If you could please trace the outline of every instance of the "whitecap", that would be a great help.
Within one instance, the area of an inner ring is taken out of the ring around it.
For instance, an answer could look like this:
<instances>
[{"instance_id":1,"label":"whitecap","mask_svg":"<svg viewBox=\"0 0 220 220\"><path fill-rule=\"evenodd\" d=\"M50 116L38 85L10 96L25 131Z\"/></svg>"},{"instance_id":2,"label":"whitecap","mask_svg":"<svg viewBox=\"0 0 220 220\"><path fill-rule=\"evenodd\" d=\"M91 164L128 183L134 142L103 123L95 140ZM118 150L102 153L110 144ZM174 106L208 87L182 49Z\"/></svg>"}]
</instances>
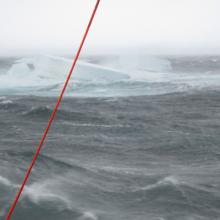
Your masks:
<instances>
[{"instance_id":1,"label":"whitecap","mask_svg":"<svg viewBox=\"0 0 220 220\"><path fill-rule=\"evenodd\" d=\"M12 104L13 102L13 101L5 99L1 101L1 98L0 100L0 104L4 105L8 104Z\"/></svg>"},{"instance_id":2,"label":"whitecap","mask_svg":"<svg viewBox=\"0 0 220 220\"><path fill-rule=\"evenodd\" d=\"M89 211L85 211L82 216L79 217L78 220L98 220L98 217L93 213Z\"/></svg>"},{"instance_id":3,"label":"whitecap","mask_svg":"<svg viewBox=\"0 0 220 220\"><path fill-rule=\"evenodd\" d=\"M96 127L111 128L130 128L130 127L129 125L117 124L110 125L106 124L100 124L84 123L67 123L73 126L80 127Z\"/></svg>"},{"instance_id":4,"label":"whitecap","mask_svg":"<svg viewBox=\"0 0 220 220\"><path fill-rule=\"evenodd\" d=\"M0 184L7 186L12 186L14 185L10 182L11 181L6 178L2 176L0 176Z\"/></svg>"},{"instance_id":5,"label":"whitecap","mask_svg":"<svg viewBox=\"0 0 220 220\"><path fill-rule=\"evenodd\" d=\"M170 184L168 183L175 185L179 185L180 183L180 182L176 177L172 176L168 176L166 177L162 180L157 183L160 184Z\"/></svg>"},{"instance_id":6,"label":"whitecap","mask_svg":"<svg viewBox=\"0 0 220 220\"><path fill-rule=\"evenodd\" d=\"M47 201L56 202L63 204L66 208L71 209L72 209L71 202L66 196L61 194L58 190L60 190L55 186L59 183L57 179L49 179L51 180L46 180L34 183L25 187L24 190L22 197L24 200L24 198L28 198L33 202L37 204L38 204L41 202Z\"/></svg>"},{"instance_id":7,"label":"whitecap","mask_svg":"<svg viewBox=\"0 0 220 220\"><path fill-rule=\"evenodd\" d=\"M148 185L143 187L139 187L134 190L134 192L137 191L147 191L158 187L164 185L172 185L176 186L181 184L181 183L176 177L172 176L168 176L166 177L161 180L160 180L153 184Z\"/></svg>"}]
</instances>

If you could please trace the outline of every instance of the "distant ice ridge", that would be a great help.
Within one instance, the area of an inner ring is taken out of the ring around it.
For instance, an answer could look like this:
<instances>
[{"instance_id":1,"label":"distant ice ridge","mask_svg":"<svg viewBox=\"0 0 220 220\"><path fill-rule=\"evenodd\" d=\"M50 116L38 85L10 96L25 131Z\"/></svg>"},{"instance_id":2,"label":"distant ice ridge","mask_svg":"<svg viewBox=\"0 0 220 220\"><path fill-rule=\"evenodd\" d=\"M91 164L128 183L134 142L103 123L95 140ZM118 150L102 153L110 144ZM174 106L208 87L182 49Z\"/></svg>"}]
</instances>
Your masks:
<instances>
[{"instance_id":1,"label":"distant ice ridge","mask_svg":"<svg viewBox=\"0 0 220 220\"><path fill-rule=\"evenodd\" d=\"M170 64L166 61L154 58L149 59L145 64L143 60L139 63L132 59L128 58L127 63L122 61L121 65L109 66L104 63L101 65L97 65L86 62L80 61L77 64L71 79L66 95L73 96L124 96L148 94L151 89L149 85L145 86L144 81L135 83L135 80L143 79L149 83L151 81L153 82L162 80L161 74L150 73L146 74L145 70L159 71L163 69L170 69ZM9 94L17 94L48 95L57 96L62 86L72 64L72 60L62 57L43 55L39 56L25 57L17 60L15 64L10 68L6 74L0 75L0 94L6 95ZM140 66L141 71L138 70Z\"/></svg>"},{"instance_id":2,"label":"distant ice ridge","mask_svg":"<svg viewBox=\"0 0 220 220\"><path fill-rule=\"evenodd\" d=\"M172 66L169 60L154 57L138 56L125 55L115 59L104 59L100 60L99 65L92 64L84 61L79 61L76 66L66 92L66 96L101 97L134 96L139 95L156 95L177 92L187 91L191 89L198 89L210 87L220 86L220 74L201 73L173 73ZM0 95L28 95L51 96L57 96L62 87L71 66L73 60L55 56L38 55L40 56L25 57L17 60L15 64L4 74L0 74Z\"/></svg>"},{"instance_id":3,"label":"distant ice ridge","mask_svg":"<svg viewBox=\"0 0 220 220\"><path fill-rule=\"evenodd\" d=\"M30 57L19 59L11 68L8 72L0 77L1 88L29 87L33 87L50 86L48 85L63 83L71 66L72 60L60 57L48 56L36 56L34 57ZM100 66L79 61L72 77L72 80L77 81L104 81L124 79L128 79L129 76L121 72L108 68L102 67Z\"/></svg>"},{"instance_id":4,"label":"distant ice ridge","mask_svg":"<svg viewBox=\"0 0 220 220\"><path fill-rule=\"evenodd\" d=\"M172 70L172 66L170 61L169 60L157 57L148 56L144 55L139 55L133 54L135 55L129 54L120 55L114 58L106 59L102 60L102 65L113 68L117 69L121 69L128 70L128 71L133 70L138 71L136 70L142 71L140 70L147 72L169 72Z\"/></svg>"}]
</instances>

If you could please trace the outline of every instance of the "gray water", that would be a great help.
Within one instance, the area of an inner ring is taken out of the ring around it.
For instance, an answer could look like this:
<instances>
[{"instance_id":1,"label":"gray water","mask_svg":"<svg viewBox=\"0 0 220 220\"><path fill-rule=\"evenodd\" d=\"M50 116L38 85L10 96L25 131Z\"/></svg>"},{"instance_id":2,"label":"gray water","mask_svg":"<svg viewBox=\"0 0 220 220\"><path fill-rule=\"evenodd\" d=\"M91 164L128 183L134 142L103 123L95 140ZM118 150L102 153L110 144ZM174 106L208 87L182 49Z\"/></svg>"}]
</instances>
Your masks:
<instances>
[{"instance_id":1,"label":"gray water","mask_svg":"<svg viewBox=\"0 0 220 220\"><path fill-rule=\"evenodd\" d=\"M28 183L16 209L12 219L17 220L158 220L220 220L220 214L220 98L220 90L216 88L202 88L202 89L174 92L164 94L120 97L95 97L91 98L65 97ZM0 215L2 220L9 207L33 155L57 98L44 96L5 95L0 97Z\"/></svg>"}]
</instances>

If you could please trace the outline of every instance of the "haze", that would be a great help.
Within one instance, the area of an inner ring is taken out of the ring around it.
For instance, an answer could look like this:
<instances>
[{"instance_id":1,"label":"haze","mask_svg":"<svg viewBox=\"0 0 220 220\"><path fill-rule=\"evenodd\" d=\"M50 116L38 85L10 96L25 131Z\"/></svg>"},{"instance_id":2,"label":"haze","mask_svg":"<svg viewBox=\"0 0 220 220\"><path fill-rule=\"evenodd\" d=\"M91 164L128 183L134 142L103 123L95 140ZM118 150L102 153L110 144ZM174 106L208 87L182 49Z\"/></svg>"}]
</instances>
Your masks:
<instances>
[{"instance_id":1,"label":"haze","mask_svg":"<svg viewBox=\"0 0 220 220\"><path fill-rule=\"evenodd\" d=\"M220 53L220 29L219 25L220 15L219 11L220 7L220 0L115 0L101 0L101 4L84 49L85 53L109 53L130 50L130 49L144 52L153 53ZM54 52L71 53L79 43L81 37L95 3L93 0L0 0L0 24L1 28L0 55L29 52Z\"/></svg>"}]
</instances>

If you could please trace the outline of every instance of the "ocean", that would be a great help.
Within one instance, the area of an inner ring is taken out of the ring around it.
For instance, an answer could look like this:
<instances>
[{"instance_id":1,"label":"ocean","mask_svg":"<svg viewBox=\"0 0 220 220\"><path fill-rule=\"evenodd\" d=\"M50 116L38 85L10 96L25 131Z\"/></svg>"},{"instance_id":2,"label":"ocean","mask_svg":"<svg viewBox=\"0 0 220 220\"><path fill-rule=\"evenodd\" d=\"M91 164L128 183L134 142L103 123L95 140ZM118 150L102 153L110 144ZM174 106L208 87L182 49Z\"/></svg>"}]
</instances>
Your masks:
<instances>
[{"instance_id":1,"label":"ocean","mask_svg":"<svg viewBox=\"0 0 220 220\"><path fill-rule=\"evenodd\" d=\"M142 55L133 57L125 56L108 56L86 57L80 61L75 72L40 155L13 215L12 220L156 220L220 220L220 60L219 56L183 56L151 57ZM71 62L68 58L45 55L27 57L13 58L2 58L0 62L0 220L4 218L17 191L42 135Z\"/></svg>"}]
</instances>

